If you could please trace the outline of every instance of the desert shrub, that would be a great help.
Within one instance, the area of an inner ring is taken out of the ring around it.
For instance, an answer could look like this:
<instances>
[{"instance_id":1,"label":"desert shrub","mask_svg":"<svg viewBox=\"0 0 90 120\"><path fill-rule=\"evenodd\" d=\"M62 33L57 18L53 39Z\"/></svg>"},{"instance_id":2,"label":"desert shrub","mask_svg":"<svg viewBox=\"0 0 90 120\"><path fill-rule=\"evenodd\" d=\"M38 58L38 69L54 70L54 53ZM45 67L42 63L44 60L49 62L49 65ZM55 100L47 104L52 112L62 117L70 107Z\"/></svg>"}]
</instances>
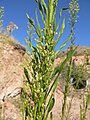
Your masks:
<instances>
[{"instance_id":1,"label":"desert shrub","mask_svg":"<svg viewBox=\"0 0 90 120\"><path fill-rule=\"evenodd\" d=\"M73 67L72 65L71 79L70 81L72 86L76 89L82 89L86 87L86 82L90 76L90 75L87 70L87 68L83 65L74 65ZM67 77L68 66L69 68L68 64L66 64L60 76L60 81L61 83L63 79L63 84L62 82L63 86L65 86L65 82L67 78L66 75Z\"/></svg>"},{"instance_id":2,"label":"desert shrub","mask_svg":"<svg viewBox=\"0 0 90 120\"><path fill-rule=\"evenodd\" d=\"M80 65L76 66L73 67L72 75L73 81L72 82L75 89L81 89L86 87L86 81L89 77L89 73L88 73L86 68L84 67L86 66Z\"/></svg>"}]
</instances>

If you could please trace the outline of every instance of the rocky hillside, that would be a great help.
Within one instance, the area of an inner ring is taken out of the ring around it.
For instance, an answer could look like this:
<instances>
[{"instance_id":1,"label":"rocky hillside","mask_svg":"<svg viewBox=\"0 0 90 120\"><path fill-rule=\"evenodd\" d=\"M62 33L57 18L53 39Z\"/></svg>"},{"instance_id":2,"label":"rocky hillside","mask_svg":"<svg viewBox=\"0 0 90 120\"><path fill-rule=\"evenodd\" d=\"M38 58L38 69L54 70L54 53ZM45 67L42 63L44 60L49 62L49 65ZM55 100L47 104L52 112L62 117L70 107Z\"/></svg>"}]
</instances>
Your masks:
<instances>
[{"instance_id":1,"label":"rocky hillside","mask_svg":"<svg viewBox=\"0 0 90 120\"><path fill-rule=\"evenodd\" d=\"M20 108L19 100L19 96L21 89L23 85L23 67L22 67L24 60L25 51L26 51L25 47L21 46L15 39L8 36L6 36L2 34L0 34L0 101L2 112L2 120L19 120L21 119L21 115L17 112L20 111L19 106Z\"/></svg>"},{"instance_id":2,"label":"rocky hillside","mask_svg":"<svg viewBox=\"0 0 90 120\"><path fill-rule=\"evenodd\" d=\"M21 106L20 95L21 89L23 86L23 66L25 63L25 55L26 51L25 47L21 46L15 39L8 36L2 35L4 34L0 34L0 112L1 116L0 120L22 120L21 115ZM63 98L63 94L60 90L60 86L58 86L55 95L55 101L56 99L55 105L53 109L54 119L52 120L60 120L61 109ZM82 102L81 99L77 98L75 98L72 103L72 107L71 112L72 115L70 119L73 120L79 120L79 105L83 103ZM80 48L79 46L77 53L81 51L81 53L77 54L74 59L77 61L83 61L83 54L81 54L83 50L84 52L88 48L88 52L90 49L90 47L82 47ZM66 51L65 51L61 53L55 61L55 65L57 65L64 59L63 56L64 56ZM88 116L87 120L90 120L89 117L90 119L89 113L90 115L90 107L88 111ZM71 99L72 98L68 97L68 104ZM88 61L90 64L90 57L89 55L89 61ZM88 69L90 68L88 65ZM81 50L82 48L82 51Z\"/></svg>"},{"instance_id":3,"label":"rocky hillside","mask_svg":"<svg viewBox=\"0 0 90 120\"><path fill-rule=\"evenodd\" d=\"M88 64L90 64L90 47L86 46L75 46L77 47L76 52L74 57L73 55L73 59L76 65L77 64L82 64L86 61L84 61L86 56L88 60ZM69 48L61 52L58 56L55 61L55 65L56 65L63 61L65 58L67 54L67 52L71 49Z\"/></svg>"}]
</instances>

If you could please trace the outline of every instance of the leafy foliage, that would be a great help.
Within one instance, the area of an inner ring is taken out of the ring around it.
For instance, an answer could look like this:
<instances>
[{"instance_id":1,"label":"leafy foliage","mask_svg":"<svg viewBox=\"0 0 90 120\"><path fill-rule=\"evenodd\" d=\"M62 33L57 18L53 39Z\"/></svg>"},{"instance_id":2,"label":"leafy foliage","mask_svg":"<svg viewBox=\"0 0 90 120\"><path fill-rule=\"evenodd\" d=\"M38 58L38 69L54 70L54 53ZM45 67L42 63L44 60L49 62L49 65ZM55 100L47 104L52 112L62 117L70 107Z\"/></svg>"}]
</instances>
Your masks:
<instances>
[{"instance_id":1,"label":"leafy foliage","mask_svg":"<svg viewBox=\"0 0 90 120\"><path fill-rule=\"evenodd\" d=\"M72 84L75 89L81 89L86 87L86 80L88 80L88 79L90 76L90 75L87 71L86 67L83 65L75 65L72 67L71 78L70 84ZM67 76L68 66L69 68L68 64L66 65L65 66L62 72L60 79L62 80L62 78L65 82L67 78ZM65 84L64 83L64 85L65 85Z\"/></svg>"},{"instance_id":2,"label":"leafy foliage","mask_svg":"<svg viewBox=\"0 0 90 120\"><path fill-rule=\"evenodd\" d=\"M82 65L77 65L79 66L74 66L73 69L72 74L73 82L73 86L77 89L85 88L86 86L86 81L89 77L89 73L88 73L86 68Z\"/></svg>"}]
</instances>

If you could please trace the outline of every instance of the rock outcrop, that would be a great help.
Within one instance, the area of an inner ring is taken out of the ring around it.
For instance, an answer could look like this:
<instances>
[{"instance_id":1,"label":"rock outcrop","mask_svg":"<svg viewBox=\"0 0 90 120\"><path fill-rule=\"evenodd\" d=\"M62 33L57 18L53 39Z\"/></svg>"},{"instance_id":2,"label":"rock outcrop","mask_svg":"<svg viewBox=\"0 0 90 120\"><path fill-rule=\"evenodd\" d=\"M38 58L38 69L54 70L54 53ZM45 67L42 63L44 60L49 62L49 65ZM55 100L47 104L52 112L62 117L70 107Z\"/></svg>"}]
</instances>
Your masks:
<instances>
[{"instance_id":1,"label":"rock outcrop","mask_svg":"<svg viewBox=\"0 0 90 120\"><path fill-rule=\"evenodd\" d=\"M1 34L0 37L0 103L2 107L2 120L19 120L21 119L21 115L17 112L20 111L20 103L19 105L20 100L19 100L21 89L23 86L23 67L22 67L24 60L24 55L26 50L25 47L22 46L14 40L15 39ZM16 107L17 105L15 104L18 104L18 107Z\"/></svg>"}]
</instances>

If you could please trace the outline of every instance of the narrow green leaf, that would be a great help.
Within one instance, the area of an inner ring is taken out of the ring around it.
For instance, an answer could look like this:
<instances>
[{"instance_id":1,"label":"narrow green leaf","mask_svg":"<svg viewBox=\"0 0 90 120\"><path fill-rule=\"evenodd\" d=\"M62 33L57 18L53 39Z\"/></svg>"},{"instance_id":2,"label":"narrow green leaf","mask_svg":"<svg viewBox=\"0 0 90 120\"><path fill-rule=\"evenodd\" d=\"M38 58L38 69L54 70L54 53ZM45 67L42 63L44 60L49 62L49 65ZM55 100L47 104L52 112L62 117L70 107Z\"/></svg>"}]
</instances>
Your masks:
<instances>
[{"instance_id":1,"label":"narrow green leaf","mask_svg":"<svg viewBox=\"0 0 90 120\"><path fill-rule=\"evenodd\" d=\"M39 11L41 15L42 19L43 23L44 21L44 19L43 8L40 2L37 2L39 7Z\"/></svg>"},{"instance_id":2,"label":"narrow green leaf","mask_svg":"<svg viewBox=\"0 0 90 120\"><path fill-rule=\"evenodd\" d=\"M36 14L36 19L38 27L37 30L41 40L42 42L42 30L40 26L40 24L38 18L37 11Z\"/></svg>"},{"instance_id":3,"label":"narrow green leaf","mask_svg":"<svg viewBox=\"0 0 90 120\"><path fill-rule=\"evenodd\" d=\"M90 103L90 92L87 97L86 103L87 107Z\"/></svg>"},{"instance_id":4,"label":"narrow green leaf","mask_svg":"<svg viewBox=\"0 0 90 120\"><path fill-rule=\"evenodd\" d=\"M48 17L49 21L48 21L50 25L52 23L53 11L54 7L53 9L54 5L54 0L49 0L48 7L48 15L49 19Z\"/></svg>"},{"instance_id":5,"label":"narrow green leaf","mask_svg":"<svg viewBox=\"0 0 90 120\"><path fill-rule=\"evenodd\" d=\"M26 68L24 66L24 73L27 79L29 84L30 84L30 82L29 77L30 79L29 74Z\"/></svg>"},{"instance_id":6,"label":"narrow green leaf","mask_svg":"<svg viewBox=\"0 0 90 120\"><path fill-rule=\"evenodd\" d=\"M54 18L53 25L53 31L56 32L57 30L56 19L57 18Z\"/></svg>"},{"instance_id":7,"label":"narrow green leaf","mask_svg":"<svg viewBox=\"0 0 90 120\"><path fill-rule=\"evenodd\" d=\"M54 96L49 102L48 113L51 111L55 103L55 101Z\"/></svg>"},{"instance_id":8,"label":"narrow green leaf","mask_svg":"<svg viewBox=\"0 0 90 120\"><path fill-rule=\"evenodd\" d=\"M41 2L38 2L39 10L43 13L42 5Z\"/></svg>"},{"instance_id":9,"label":"narrow green leaf","mask_svg":"<svg viewBox=\"0 0 90 120\"><path fill-rule=\"evenodd\" d=\"M47 14L47 7L44 1L45 0L38 1L36 0L36 1L38 5L40 14L41 14L42 20L44 23L45 19L45 15L43 14Z\"/></svg>"},{"instance_id":10,"label":"narrow green leaf","mask_svg":"<svg viewBox=\"0 0 90 120\"><path fill-rule=\"evenodd\" d=\"M65 18L62 23L62 25L60 31L58 35L58 37L56 41L56 44L59 42L60 38L62 35L64 31L65 27Z\"/></svg>"},{"instance_id":11,"label":"narrow green leaf","mask_svg":"<svg viewBox=\"0 0 90 120\"><path fill-rule=\"evenodd\" d=\"M53 24L56 18L56 14L57 8L56 10L57 6L58 0L55 0L53 5L53 9L52 22L51 23ZM54 31L56 31L55 29ZM56 25L56 27L57 27L57 26Z\"/></svg>"},{"instance_id":12,"label":"narrow green leaf","mask_svg":"<svg viewBox=\"0 0 90 120\"><path fill-rule=\"evenodd\" d=\"M54 119L53 118L53 115L51 111L50 113L50 120Z\"/></svg>"},{"instance_id":13,"label":"narrow green leaf","mask_svg":"<svg viewBox=\"0 0 90 120\"><path fill-rule=\"evenodd\" d=\"M34 24L33 20L31 19L27 13L26 14L26 15L31 25L32 25L36 32L38 36L39 37L40 37L37 29Z\"/></svg>"},{"instance_id":14,"label":"narrow green leaf","mask_svg":"<svg viewBox=\"0 0 90 120\"><path fill-rule=\"evenodd\" d=\"M60 52L66 45L67 43L71 38L71 35L60 47L56 52L55 55L56 58L57 56Z\"/></svg>"},{"instance_id":15,"label":"narrow green leaf","mask_svg":"<svg viewBox=\"0 0 90 120\"><path fill-rule=\"evenodd\" d=\"M34 120L36 120L37 116L36 117L37 111L37 103L34 108Z\"/></svg>"},{"instance_id":16,"label":"narrow green leaf","mask_svg":"<svg viewBox=\"0 0 90 120\"><path fill-rule=\"evenodd\" d=\"M42 2L42 6L45 14L47 14L47 6L45 2L43 1L45 0L41 0Z\"/></svg>"},{"instance_id":17,"label":"narrow green leaf","mask_svg":"<svg viewBox=\"0 0 90 120\"><path fill-rule=\"evenodd\" d=\"M26 14L26 15L28 19L31 24L31 26L32 24L34 28L34 23L32 19L31 19L27 13Z\"/></svg>"},{"instance_id":18,"label":"narrow green leaf","mask_svg":"<svg viewBox=\"0 0 90 120\"><path fill-rule=\"evenodd\" d=\"M47 119L49 113L52 109L55 103L55 100L53 96L48 102L47 108L45 109L49 109L45 111L46 113L44 117L44 120L48 120ZM51 115L51 117L52 117L52 116Z\"/></svg>"},{"instance_id":19,"label":"narrow green leaf","mask_svg":"<svg viewBox=\"0 0 90 120\"><path fill-rule=\"evenodd\" d=\"M58 19L57 29L56 29L57 31L60 25L60 18L62 17L62 13L63 11L69 9L67 8L62 8L61 10L60 8L59 20Z\"/></svg>"}]
</instances>

